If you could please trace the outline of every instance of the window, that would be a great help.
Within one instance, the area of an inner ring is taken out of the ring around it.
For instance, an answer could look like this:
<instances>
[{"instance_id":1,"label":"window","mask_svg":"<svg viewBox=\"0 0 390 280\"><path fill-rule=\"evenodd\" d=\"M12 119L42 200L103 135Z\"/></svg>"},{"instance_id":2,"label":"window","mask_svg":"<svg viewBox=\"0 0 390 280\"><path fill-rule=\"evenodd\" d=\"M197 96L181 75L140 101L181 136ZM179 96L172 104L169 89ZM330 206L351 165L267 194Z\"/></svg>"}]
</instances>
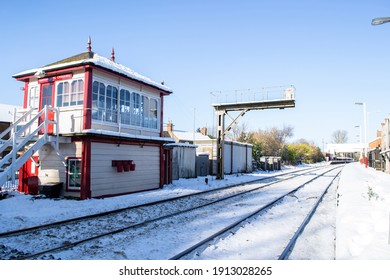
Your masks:
<instances>
[{"instance_id":1,"label":"window","mask_svg":"<svg viewBox=\"0 0 390 280\"><path fill-rule=\"evenodd\" d=\"M84 94L84 84L83 80L74 80L76 81L72 81L71 86L70 101L70 105L72 106L77 105L81 105L83 104Z\"/></svg>"},{"instance_id":2,"label":"window","mask_svg":"<svg viewBox=\"0 0 390 280\"><path fill-rule=\"evenodd\" d=\"M105 86L104 84L97 81L93 82L92 103L92 118L98 120L103 121L104 119L105 105Z\"/></svg>"},{"instance_id":3,"label":"window","mask_svg":"<svg viewBox=\"0 0 390 280\"><path fill-rule=\"evenodd\" d=\"M124 88L118 89L118 87L98 81L94 81L92 88L92 119L100 121L139 127L158 129L159 111L159 102L157 98L153 98L145 94L136 92L132 92L128 89Z\"/></svg>"},{"instance_id":4,"label":"window","mask_svg":"<svg viewBox=\"0 0 390 280\"><path fill-rule=\"evenodd\" d=\"M68 159L67 172L67 189L72 190L80 190L81 186L81 159L71 158Z\"/></svg>"},{"instance_id":5,"label":"window","mask_svg":"<svg viewBox=\"0 0 390 280\"><path fill-rule=\"evenodd\" d=\"M106 89L106 110L105 121L110 122L117 122L117 112L118 92L117 88L108 85Z\"/></svg>"},{"instance_id":6,"label":"window","mask_svg":"<svg viewBox=\"0 0 390 280\"><path fill-rule=\"evenodd\" d=\"M110 85L106 85L98 81L94 81L92 89L92 118L98 120L106 122L112 122L117 123L118 103L118 89Z\"/></svg>"},{"instance_id":7,"label":"window","mask_svg":"<svg viewBox=\"0 0 390 280\"><path fill-rule=\"evenodd\" d=\"M81 105L83 104L84 94L84 81L80 79L81 80L74 80L70 82L68 81L63 82L59 82L57 85L57 107L63 107Z\"/></svg>"},{"instance_id":8,"label":"window","mask_svg":"<svg viewBox=\"0 0 390 280\"><path fill-rule=\"evenodd\" d=\"M147 97L143 97L143 127L149 128L151 127L150 124L151 124L150 119L150 105L149 98Z\"/></svg>"},{"instance_id":9,"label":"window","mask_svg":"<svg viewBox=\"0 0 390 280\"><path fill-rule=\"evenodd\" d=\"M120 123L125 124L130 124L130 104L131 94L128 90L122 89L120 91L119 107L120 113Z\"/></svg>"},{"instance_id":10,"label":"window","mask_svg":"<svg viewBox=\"0 0 390 280\"><path fill-rule=\"evenodd\" d=\"M132 107L131 114L131 124L136 126L140 126L141 124L140 119L141 113L140 108L141 110L140 94L133 92L132 95L131 103Z\"/></svg>"},{"instance_id":11,"label":"window","mask_svg":"<svg viewBox=\"0 0 390 280\"><path fill-rule=\"evenodd\" d=\"M39 104L38 105L39 98L39 94L38 87L36 86L34 86L29 89L28 102L28 107L35 108L35 109L38 108Z\"/></svg>"},{"instance_id":12,"label":"window","mask_svg":"<svg viewBox=\"0 0 390 280\"><path fill-rule=\"evenodd\" d=\"M150 120L151 124L150 127L156 129L157 129L158 125L158 101L155 99L151 99L150 104Z\"/></svg>"}]
</instances>

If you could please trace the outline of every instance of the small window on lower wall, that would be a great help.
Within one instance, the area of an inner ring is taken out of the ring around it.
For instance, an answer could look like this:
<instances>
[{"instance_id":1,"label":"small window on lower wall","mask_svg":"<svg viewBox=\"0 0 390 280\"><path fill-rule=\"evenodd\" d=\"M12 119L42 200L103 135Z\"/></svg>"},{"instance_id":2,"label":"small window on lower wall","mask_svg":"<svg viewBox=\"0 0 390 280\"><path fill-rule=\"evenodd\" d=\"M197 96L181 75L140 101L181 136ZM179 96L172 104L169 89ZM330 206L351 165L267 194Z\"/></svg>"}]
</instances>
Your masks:
<instances>
[{"instance_id":1,"label":"small window on lower wall","mask_svg":"<svg viewBox=\"0 0 390 280\"><path fill-rule=\"evenodd\" d=\"M67 167L67 189L70 190L80 190L81 186L81 159L73 158L68 158Z\"/></svg>"}]
</instances>

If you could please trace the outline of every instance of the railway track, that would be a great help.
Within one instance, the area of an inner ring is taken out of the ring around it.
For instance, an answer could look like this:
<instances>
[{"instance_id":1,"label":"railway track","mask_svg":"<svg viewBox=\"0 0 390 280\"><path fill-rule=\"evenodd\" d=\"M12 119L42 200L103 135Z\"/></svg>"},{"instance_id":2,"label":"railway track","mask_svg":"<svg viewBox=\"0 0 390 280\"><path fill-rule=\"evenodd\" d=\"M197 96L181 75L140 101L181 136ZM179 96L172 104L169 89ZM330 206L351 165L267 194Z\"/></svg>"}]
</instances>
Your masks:
<instances>
[{"instance_id":1,"label":"railway track","mask_svg":"<svg viewBox=\"0 0 390 280\"><path fill-rule=\"evenodd\" d=\"M341 171L337 169L337 173L329 176L328 180L324 183L322 188L316 192L306 191L306 195L302 195L305 191L301 190L305 188L310 188L310 184L327 174L335 170L331 170L312 179L311 181L299 186L290 192L260 207L255 211L240 219L194 245L182 251L171 258L172 260L183 259L213 259L218 258L218 252L212 252L220 246L224 248L230 246L235 248L239 247L244 248L249 245L239 243L241 238L247 233L243 232L240 237L234 236L247 225L257 222L258 225L251 226L255 228L258 227L260 232L263 230L267 231L266 227L275 227L277 223L274 223L275 217L269 218L261 218L259 217L270 215L287 215L287 213L279 210L269 211L273 207L292 209L288 204L294 203L293 199L285 203L280 202L292 196L300 200L312 200L314 201L305 205L295 213L289 213L291 219L295 218L301 222L296 224L296 229L286 229L281 226L282 236L275 247L275 242L265 242L262 244L269 243L264 246L268 250L264 250L260 244L255 255L251 252L244 254L236 252L232 252L232 259L246 258L251 259L274 259L283 260L288 259L298 239L306 227L310 222L318 207L329 189L340 175ZM272 239L265 235L257 237L255 239ZM225 259L229 253L224 252ZM300 198L296 197L301 191ZM203 251L207 251L203 257ZM235 242L234 246L230 245Z\"/></svg>"},{"instance_id":2,"label":"railway track","mask_svg":"<svg viewBox=\"0 0 390 280\"><path fill-rule=\"evenodd\" d=\"M181 220L180 216L187 216L186 220L191 220L190 216L196 211L200 212L209 207L230 201L239 201L244 196L250 196L257 192L270 188L285 181L305 177L319 168L281 175L261 180L259 182L247 184L240 186L228 187L166 200L135 206L108 212L50 224L8 232L0 234L0 248L3 248L1 259L16 259L75 258L65 252L73 251L75 247L84 246L85 252L92 251L89 255L93 257L95 251L104 248L104 243L109 243L113 240L120 240L122 236L133 236L144 235L147 231L158 229L157 223L166 222L170 224ZM114 256L108 256L109 259L122 255L127 257L127 254L115 253L114 249ZM83 257L77 253L76 259Z\"/></svg>"}]
</instances>

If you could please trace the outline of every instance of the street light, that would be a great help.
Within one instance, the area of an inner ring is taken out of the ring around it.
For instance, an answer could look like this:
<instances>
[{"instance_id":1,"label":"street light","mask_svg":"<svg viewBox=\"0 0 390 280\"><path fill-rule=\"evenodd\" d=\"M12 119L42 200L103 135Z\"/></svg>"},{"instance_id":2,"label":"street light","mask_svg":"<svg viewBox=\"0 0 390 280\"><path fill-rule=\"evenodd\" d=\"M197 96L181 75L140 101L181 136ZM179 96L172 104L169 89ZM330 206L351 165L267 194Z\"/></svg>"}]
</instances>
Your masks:
<instances>
[{"instance_id":1,"label":"street light","mask_svg":"<svg viewBox=\"0 0 390 280\"><path fill-rule=\"evenodd\" d=\"M366 168L368 164L367 151L367 118L366 107L366 103L364 102L355 102L355 105L361 105L363 106L364 122L364 153L365 159L364 158L365 164Z\"/></svg>"},{"instance_id":2,"label":"street light","mask_svg":"<svg viewBox=\"0 0 390 280\"><path fill-rule=\"evenodd\" d=\"M371 23L371 25L379 25L390 22L390 17L381 17L379 18L374 18Z\"/></svg>"},{"instance_id":3,"label":"street light","mask_svg":"<svg viewBox=\"0 0 390 280\"><path fill-rule=\"evenodd\" d=\"M359 138L359 142L361 145L362 141L362 133L361 129L362 129L360 125L356 125L355 128L359 128L359 136L358 134Z\"/></svg>"},{"instance_id":4,"label":"street light","mask_svg":"<svg viewBox=\"0 0 390 280\"><path fill-rule=\"evenodd\" d=\"M360 148L359 146L360 154L360 158L359 158L360 160L363 156L362 141L362 129L361 125L356 125L355 128L359 128L359 135L356 136L359 136L359 140Z\"/></svg>"}]
</instances>

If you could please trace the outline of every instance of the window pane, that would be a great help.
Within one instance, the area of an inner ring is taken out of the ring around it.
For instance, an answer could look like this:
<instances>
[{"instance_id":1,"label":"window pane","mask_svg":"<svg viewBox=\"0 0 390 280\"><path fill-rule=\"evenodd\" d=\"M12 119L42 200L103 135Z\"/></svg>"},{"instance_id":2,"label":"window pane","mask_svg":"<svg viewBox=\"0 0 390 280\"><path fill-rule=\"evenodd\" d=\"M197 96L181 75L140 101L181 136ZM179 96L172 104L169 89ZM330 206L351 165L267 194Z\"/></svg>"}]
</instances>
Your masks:
<instances>
[{"instance_id":1,"label":"window pane","mask_svg":"<svg viewBox=\"0 0 390 280\"><path fill-rule=\"evenodd\" d=\"M68 186L66 186L70 189L80 189L81 185L81 160L77 159L69 159L68 162L68 171L67 169L68 175Z\"/></svg>"},{"instance_id":2,"label":"window pane","mask_svg":"<svg viewBox=\"0 0 390 280\"><path fill-rule=\"evenodd\" d=\"M57 106L60 107L79 105L82 105L84 100L84 81L81 79L77 80L74 80L70 82L67 81L58 83L57 88ZM94 100L96 93L96 86L98 85L95 81L93 84L93 90L92 97Z\"/></svg>"},{"instance_id":3,"label":"window pane","mask_svg":"<svg viewBox=\"0 0 390 280\"><path fill-rule=\"evenodd\" d=\"M39 94L38 89L35 85L34 87L30 88L29 93L29 107L36 108L38 108L38 104Z\"/></svg>"}]
</instances>

